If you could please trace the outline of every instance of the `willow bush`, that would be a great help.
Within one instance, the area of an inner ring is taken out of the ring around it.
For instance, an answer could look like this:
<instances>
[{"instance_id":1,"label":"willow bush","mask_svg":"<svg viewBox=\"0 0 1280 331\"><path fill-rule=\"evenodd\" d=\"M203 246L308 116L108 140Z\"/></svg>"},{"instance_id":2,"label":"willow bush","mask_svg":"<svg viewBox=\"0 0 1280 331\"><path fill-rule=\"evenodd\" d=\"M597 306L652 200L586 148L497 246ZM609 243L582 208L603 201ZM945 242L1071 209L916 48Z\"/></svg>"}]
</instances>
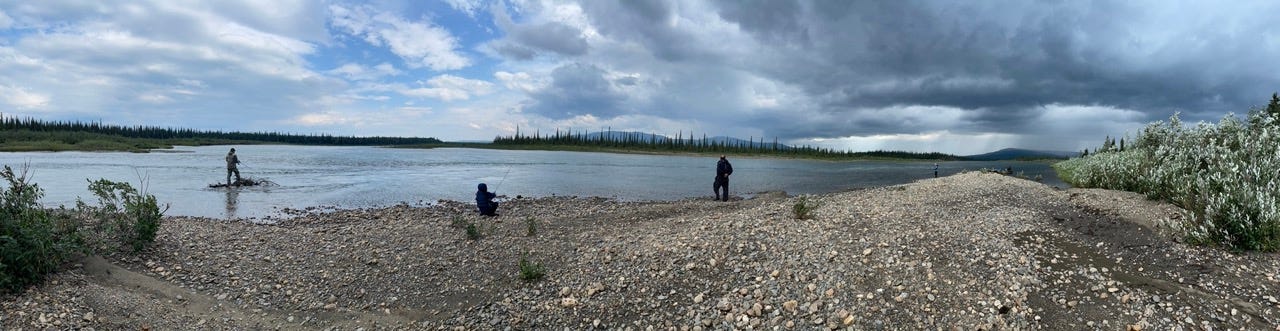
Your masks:
<instances>
[{"instance_id":1,"label":"willow bush","mask_svg":"<svg viewBox=\"0 0 1280 331\"><path fill-rule=\"evenodd\" d=\"M1280 118L1271 105L1268 109L1257 109L1250 112L1243 121L1231 113L1216 124L1201 123L1193 126L1185 126L1175 113L1168 122L1161 121L1150 124L1139 133L1133 147L1125 150L1105 149L1090 155L1058 163L1053 166L1064 181L1076 187L1116 189L1141 193L1152 199L1164 200L1182 207L1188 212L1180 221L1171 221L1166 224L1195 243L1214 244L1240 250L1277 251L1280 247Z\"/></svg>"},{"instance_id":2,"label":"willow bush","mask_svg":"<svg viewBox=\"0 0 1280 331\"><path fill-rule=\"evenodd\" d=\"M8 186L0 192L0 289L15 292L42 280L74 255L80 253L96 254L117 252L128 246L135 252L142 250L153 242L160 226L163 212L155 197L138 191L128 184L102 179L90 182L89 188L100 200L96 206L79 201L74 209L47 209L38 202L44 195L43 190L29 179L25 171L16 172L6 165L0 172L0 180Z\"/></svg>"}]
</instances>

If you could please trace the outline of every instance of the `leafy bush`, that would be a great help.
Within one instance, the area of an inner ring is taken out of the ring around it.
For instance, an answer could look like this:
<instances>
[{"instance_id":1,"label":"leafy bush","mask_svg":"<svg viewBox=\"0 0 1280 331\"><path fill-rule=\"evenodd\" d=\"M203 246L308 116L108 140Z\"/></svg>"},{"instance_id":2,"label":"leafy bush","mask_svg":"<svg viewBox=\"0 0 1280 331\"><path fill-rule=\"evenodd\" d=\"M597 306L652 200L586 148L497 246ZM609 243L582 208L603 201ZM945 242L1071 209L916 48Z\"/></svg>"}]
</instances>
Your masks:
<instances>
[{"instance_id":1,"label":"leafy bush","mask_svg":"<svg viewBox=\"0 0 1280 331\"><path fill-rule=\"evenodd\" d=\"M529 261L522 255L518 264L520 271L521 279L528 281L539 279L545 276L545 267L538 263L534 263Z\"/></svg>"},{"instance_id":2,"label":"leafy bush","mask_svg":"<svg viewBox=\"0 0 1280 331\"><path fill-rule=\"evenodd\" d=\"M798 201L794 204L793 209L793 215L795 219L799 219L803 220L812 218L812 213L818 206L818 203L809 201L807 196L801 196Z\"/></svg>"},{"instance_id":3,"label":"leafy bush","mask_svg":"<svg viewBox=\"0 0 1280 331\"><path fill-rule=\"evenodd\" d=\"M81 200L77 201L77 211L86 221L87 236L91 238L91 248L110 251L115 250L121 245L131 247L134 252L140 251L153 242L158 231L163 213L154 195L141 193L127 183L100 179L96 181L89 181L89 190L98 198L99 206L90 206Z\"/></svg>"},{"instance_id":4,"label":"leafy bush","mask_svg":"<svg viewBox=\"0 0 1280 331\"><path fill-rule=\"evenodd\" d=\"M41 281L45 275L53 271L72 253L80 249L79 241L73 227L69 227L67 222L61 222L38 203L44 192L34 183L30 183L25 170L18 174L6 165L0 175L8 185L7 189L0 192L0 288L10 291L18 291L28 285Z\"/></svg>"},{"instance_id":5,"label":"leafy bush","mask_svg":"<svg viewBox=\"0 0 1280 331\"><path fill-rule=\"evenodd\" d=\"M1280 249L1280 171L1280 119L1270 112L1255 109L1242 121L1229 114L1215 125L1202 123L1192 127L1184 126L1176 114L1169 121L1152 123L1139 133L1132 148L1121 151L1105 147L1091 155L1057 163L1054 167L1064 181L1076 187L1092 187L1132 191L1144 194L1149 198L1169 201L1189 211L1182 221L1167 224L1195 243L1217 244L1236 249L1272 251Z\"/></svg>"},{"instance_id":6,"label":"leafy bush","mask_svg":"<svg viewBox=\"0 0 1280 331\"><path fill-rule=\"evenodd\" d=\"M127 245L137 252L154 241L163 213L154 196L140 193L128 184L105 180L91 181L89 188L99 199L99 206L90 206L82 201L77 201L77 207L70 210L62 208L50 211L39 204L44 192L26 176L26 171L17 174L7 165L0 173L8 188L0 193L0 288L11 291L18 291L28 285L41 281L45 275L53 271L74 253L111 251Z\"/></svg>"}]
</instances>

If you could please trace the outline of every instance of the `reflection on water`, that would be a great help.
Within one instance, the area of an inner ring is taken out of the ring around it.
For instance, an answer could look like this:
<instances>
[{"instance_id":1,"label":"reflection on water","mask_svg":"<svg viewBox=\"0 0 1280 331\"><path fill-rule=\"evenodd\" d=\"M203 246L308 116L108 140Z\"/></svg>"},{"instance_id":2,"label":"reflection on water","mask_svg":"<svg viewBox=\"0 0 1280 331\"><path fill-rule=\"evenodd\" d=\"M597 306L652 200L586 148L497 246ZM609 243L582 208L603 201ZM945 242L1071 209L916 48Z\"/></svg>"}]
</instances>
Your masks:
<instances>
[{"instance_id":1,"label":"reflection on water","mask_svg":"<svg viewBox=\"0 0 1280 331\"><path fill-rule=\"evenodd\" d=\"M226 219L236 219L236 213L239 196L239 189L237 188L227 187L229 188L225 188L226 192L225 196L226 206L224 217Z\"/></svg>"},{"instance_id":2,"label":"reflection on water","mask_svg":"<svg viewBox=\"0 0 1280 331\"><path fill-rule=\"evenodd\" d=\"M45 205L73 204L77 196L89 197L86 179L101 178L136 183L147 177L148 191L172 207L167 214L224 218L268 216L284 208L323 206L351 208L434 202L439 199L472 201L477 183L498 183L493 191L505 196L598 196L632 200L667 200L710 196L717 157L642 155L567 152L458 149L453 148L424 150L365 147L340 147L248 145L236 147L243 176L274 181L275 186L210 189L206 185L224 180L226 146L178 147L179 153L100 153L78 152L40 153L0 153L0 164L15 165L30 163L34 181L46 191ZM741 196L755 192L784 191L790 194L823 193L865 187L901 184L933 177L933 162L901 162L879 161L836 162L807 160L729 158L734 165L733 194ZM1031 177L1042 175L1047 185L1064 186L1046 162L939 162L939 176L983 168L1003 169L1010 167Z\"/></svg>"}]
</instances>

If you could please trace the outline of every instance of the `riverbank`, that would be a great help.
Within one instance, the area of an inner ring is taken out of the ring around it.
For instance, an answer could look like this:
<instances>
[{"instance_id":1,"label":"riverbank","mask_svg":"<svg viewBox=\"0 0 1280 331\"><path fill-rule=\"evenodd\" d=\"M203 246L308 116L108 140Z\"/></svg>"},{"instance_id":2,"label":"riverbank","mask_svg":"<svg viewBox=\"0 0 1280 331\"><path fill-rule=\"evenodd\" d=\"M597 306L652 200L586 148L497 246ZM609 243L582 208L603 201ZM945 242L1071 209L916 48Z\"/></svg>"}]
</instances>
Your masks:
<instances>
[{"instance_id":1,"label":"riverbank","mask_svg":"<svg viewBox=\"0 0 1280 331\"><path fill-rule=\"evenodd\" d=\"M796 199L773 194L725 203L702 199L667 202L621 202L597 198L541 198L507 200L498 219L472 216L470 203L447 202L423 208L404 206L300 215L272 226L192 218L169 218L152 249L142 255L87 259L20 295L3 296L2 328L191 329L357 329L495 329L600 328L665 329L774 328L883 328L1124 329L1223 328L1274 329L1280 320L1280 254L1235 254L1218 249L1183 245L1153 230L1152 224L1179 215L1177 208L1128 193L1102 190L1058 190L1033 182L994 174L965 173L911 184L812 196L808 200L819 204L810 221L790 217ZM522 281L517 263L522 257L546 267L543 279ZM477 223L481 238L469 240L464 224ZM529 235L530 218L537 232Z\"/></svg>"}]
</instances>

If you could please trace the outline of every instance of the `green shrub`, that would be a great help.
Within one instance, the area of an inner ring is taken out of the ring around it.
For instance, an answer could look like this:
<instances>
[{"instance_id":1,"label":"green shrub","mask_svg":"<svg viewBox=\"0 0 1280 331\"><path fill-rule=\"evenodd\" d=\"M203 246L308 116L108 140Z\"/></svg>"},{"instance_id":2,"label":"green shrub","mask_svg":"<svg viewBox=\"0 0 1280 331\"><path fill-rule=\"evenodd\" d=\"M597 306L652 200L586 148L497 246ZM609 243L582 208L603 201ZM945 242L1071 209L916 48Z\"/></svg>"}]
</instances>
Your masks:
<instances>
[{"instance_id":1,"label":"green shrub","mask_svg":"<svg viewBox=\"0 0 1280 331\"><path fill-rule=\"evenodd\" d=\"M818 206L818 203L809 201L807 196L801 196L798 200L793 207L793 215L795 219L799 219L803 220L812 218L812 213Z\"/></svg>"},{"instance_id":2,"label":"green shrub","mask_svg":"<svg viewBox=\"0 0 1280 331\"><path fill-rule=\"evenodd\" d=\"M526 236L532 236L536 235L537 231L537 220L532 217L526 217L525 222L527 227L527 231Z\"/></svg>"},{"instance_id":3,"label":"green shrub","mask_svg":"<svg viewBox=\"0 0 1280 331\"><path fill-rule=\"evenodd\" d=\"M545 276L545 267L538 263L530 262L522 255L518 264L520 271L521 279L528 281L536 280Z\"/></svg>"},{"instance_id":4,"label":"green shrub","mask_svg":"<svg viewBox=\"0 0 1280 331\"><path fill-rule=\"evenodd\" d=\"M1160 122L1152 123L1142 130L1132 147L1122 151L1103 148L1091 155L1057 163L1054 168L1065 182L1077 187L1092 187L1140 192L1150 198L1168 201L1185 209L1188 213L1182 220L1168 225L1195 243L1222 245L1234 249L1271 251L1280 250L1280 188L1280 136L1280 120L1268 112L1253 110L1244 122L1231 115L1226 116L1216 125L1203 123L1186 128L1175 114L1168 123Z\"/></svg>"},{"instance_id":5,"label":"green shrub","mask_svg":"<svg viewBox=\"0 0 1280 331\"><path fill-rule=\"evenodd\" d=\"M154 242L164 212L153 195L142 193L127 183L100 179L96 181L89 181L89 190L98 198L99 206L90 206L81 200L77 201L77 210L86 220L92 249L107 251L117 250L121 246L131 247L135 253Z\"/></svg>"},{"instance_id":6,"label":"green shrub","mask_svg":"<svg viewBox=\"0 0 1280 331\"><path fill-rule=\"evenodd\" d=\"M70 210L63 208L49 210L39 204L44 192L35 183L30 183L24 171L16 173L6 165L0 175L9 187L0 193L0 288L10 291L17 291L31 284L41 281L45 275L54 271L75 252L91 253L116 250L123 246L131 247L135 251L141 250L154 241L163 213L154 196L140 193L128 184L105 180L91 181L88 189L99 197L99 206L90 206L82 201L77 201L77 207Z\"/></svg>"},{"instance_id":7,"label":"green shrub","mask_svg":"<svg viewBox=\"0 0 1280 331\"><path fill-rule=\"evenodd\" d=\"M465 229L467 237L472 240L477 240L481 238L481 233L478 227L473 223L468 223Z\"/></svg>"},{"instance_id":8,"label":"green shrub","mask_svg":"<svg viewBox=\"0 0 1280 331\"><path fill-rule=\"evenodd\" d=\"M18 291L30 284L40 282L45 275L53 271L74 252L80 247L74 227L68 228L66 222L60 222L38 203L44 192L35 183L30 183L25 171L17 175L9 166L5 166L0 174L9 187L0 193L0 288L13 292Z\"/></svg>"}]
</instances>

